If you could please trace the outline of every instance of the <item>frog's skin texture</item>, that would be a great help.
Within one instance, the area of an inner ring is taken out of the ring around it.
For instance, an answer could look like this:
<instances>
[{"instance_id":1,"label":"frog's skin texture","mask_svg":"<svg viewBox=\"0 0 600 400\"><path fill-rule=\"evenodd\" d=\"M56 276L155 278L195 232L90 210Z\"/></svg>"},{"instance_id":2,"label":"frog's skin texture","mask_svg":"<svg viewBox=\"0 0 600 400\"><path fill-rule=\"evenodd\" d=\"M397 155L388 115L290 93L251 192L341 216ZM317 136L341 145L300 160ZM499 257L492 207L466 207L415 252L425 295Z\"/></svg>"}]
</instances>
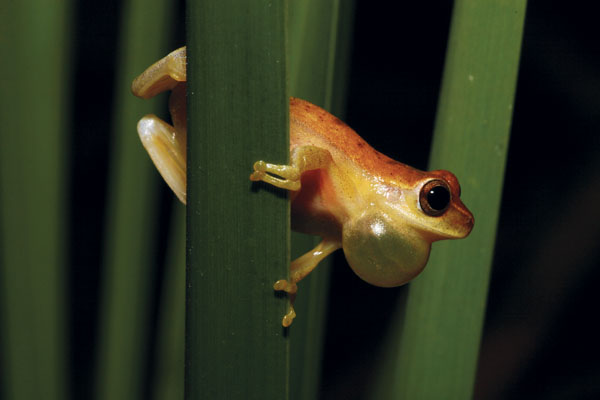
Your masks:
<instances>
[{"instance_id":1,"label":"frog's skin texture","mask_svg":"<svg viewBox=\"0 0 600 400\"><path fill-rule=\"evenodd\" d=\"M423 172L393 160L373 149L347 125L321 108L300 99L290 98L290 165L276 165L257 160L250 180L265 182L291 191L292 211L291 227L297 231L320 236L322 240L318 246L291 263L289 279L276 281L273 289L288 292L293 303L297 290L297 283L311 272L320 261L337 249L342 248L351 267L362 279L376 286L391 287L403 285L419 274L427 263L432 241L463 238L469 234L474 224L474 217L461 201L459 183L452 173L442 170ZM132 83L132 92L139 97L149 98L165 90L172 90L170 105L173 127L153 115L144 116L138 124L138 131L143 143L163 177L181 201L186 203L186 105L185 100L186 54L183 46L150 67ZM296 315L292 303L282 322L283 326L289 326Z\"/></svg>"}]
</instances>

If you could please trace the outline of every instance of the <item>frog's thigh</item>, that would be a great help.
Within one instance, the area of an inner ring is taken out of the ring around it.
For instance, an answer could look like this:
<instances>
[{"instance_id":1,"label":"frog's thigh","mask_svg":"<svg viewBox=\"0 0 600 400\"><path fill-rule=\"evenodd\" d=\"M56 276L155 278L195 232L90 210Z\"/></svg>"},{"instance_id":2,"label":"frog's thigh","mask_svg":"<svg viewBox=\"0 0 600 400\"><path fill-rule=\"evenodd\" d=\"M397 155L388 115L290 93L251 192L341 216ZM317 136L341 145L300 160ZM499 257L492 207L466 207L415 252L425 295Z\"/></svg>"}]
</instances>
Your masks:
<instances>
[{"instance_id":1,"label":"frog's thigh","mask_svg":"<svg viewBox=\"0 0 600 400\"><path fill-rule=\"evenodd\" d=\"M152 97L161 92L172 89L180 82L186 81L186 47L181 47L166 56L149 67L139 76L133 81L131 89L134 95L147 99Z\"/></svg>"},{"instance_id":2,"label":"frog's thigh","mask_svg":"<svg viewBox=\"0 0 600 400\"><path fill-rule=\"evenodd\" d=\"M140 120L137 127L140 138L155 165L165 181L181 201L186 204L186 155L185 142L178 140L177 133L173 127L154 115L147 115Z\"/></svg>"},{"instance_id":3,"label":"frog's thigh","mask_svg":"<svg viewBox=\"0 0 600 400\"><path fill-rule=\"evenodd\" d=\"M257 181L261 180L277 187L294 191L300 190L301 186L301 176L304 171L326 168L332 162L332 158L329 151L318 146L304 146L296 147L291 154L291 165L285 165L272 164L261 161L257 161L254 165L254 171L249 178L253 181Z\"/></svg>"}]
</instances>

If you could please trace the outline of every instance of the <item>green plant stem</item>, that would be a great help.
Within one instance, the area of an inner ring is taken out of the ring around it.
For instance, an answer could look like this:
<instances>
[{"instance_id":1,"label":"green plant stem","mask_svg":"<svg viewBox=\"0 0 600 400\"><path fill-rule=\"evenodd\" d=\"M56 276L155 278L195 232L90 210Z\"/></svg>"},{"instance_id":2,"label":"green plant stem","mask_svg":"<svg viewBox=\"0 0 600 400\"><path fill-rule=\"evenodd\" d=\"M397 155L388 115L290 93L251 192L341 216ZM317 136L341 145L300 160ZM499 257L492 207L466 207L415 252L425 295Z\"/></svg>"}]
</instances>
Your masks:
<instances>
[{"instance_id":1,"label":"green plant stem","mask_svg":"<svg viewBox=\"0 0 600 400\"><path fill-rule=\"evenodd\" d=\"M276 295L272 288L274 281L288 276L289 256L289 206L286 193L263 184L254 184L249 181L253 163L260 159L285 165L289 160L288 108L285 49L286 36L285 1L255 0L242 2L231 0L192 1L187 3L188 85L188 174L186 312L186 366L185 395L187 400L204 398L287 399L289 384L289 344L281 320L287 309L287 297Z\"/></svg>"}]
</instances>

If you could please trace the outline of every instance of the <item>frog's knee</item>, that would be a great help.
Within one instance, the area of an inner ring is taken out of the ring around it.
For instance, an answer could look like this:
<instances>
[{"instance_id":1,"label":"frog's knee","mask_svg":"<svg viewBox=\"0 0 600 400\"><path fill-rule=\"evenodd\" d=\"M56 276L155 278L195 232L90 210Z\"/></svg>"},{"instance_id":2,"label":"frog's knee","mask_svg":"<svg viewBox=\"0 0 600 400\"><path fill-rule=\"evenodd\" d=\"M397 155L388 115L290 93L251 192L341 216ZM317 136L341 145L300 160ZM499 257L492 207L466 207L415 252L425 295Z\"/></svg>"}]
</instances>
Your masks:
<instances>
[{"instance_id":1,"label":"frog's knee","mask_svg":"<svg viewBox=\"0 0 600 400\"><path fill-rule=\"evenodd\" d=\"M182 202L186 204L186 161L185 146L182 141L178 140L176 131L173 127L154 115L147 115L138 122L137 128L140 138L144 147L149 154L156 167L168 185Z\"/></svg>"}]
</instances>

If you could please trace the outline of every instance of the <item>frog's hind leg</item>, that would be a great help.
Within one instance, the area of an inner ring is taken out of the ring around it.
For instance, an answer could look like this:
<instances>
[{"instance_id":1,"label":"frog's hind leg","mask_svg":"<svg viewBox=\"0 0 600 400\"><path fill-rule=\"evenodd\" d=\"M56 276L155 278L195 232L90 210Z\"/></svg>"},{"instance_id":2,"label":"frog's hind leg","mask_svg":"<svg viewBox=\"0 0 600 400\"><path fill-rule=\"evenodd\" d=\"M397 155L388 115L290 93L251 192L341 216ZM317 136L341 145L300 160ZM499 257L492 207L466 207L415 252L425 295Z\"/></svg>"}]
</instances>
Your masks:
<instances>
[{"instance_id":1,"label":"frog's hind leg","mask_svg":"<svg viewBox=\"0 0 600 400\"><path fill-rule=\"evenodd\" d=\"M143 144L155 165L166 182L182 202L186 204L186 47L174 51L148 68L133 81L131 89L134 95L147 99L167 90L171 90L169 106L173 127L154 115L147 115L138 122L138 133Z\"/></svg>"},{"instance_id":2,"label":"frog's hind leg","mask_svg":"<svg viewBox=\"0 0 600 400\"><path fill-rule=\"evenodd\" d=\"M290 295L290 305L287 313L282 320L282 325L286 327L290 326L296 315L293 305L297 291L297 283L305 277L326 257L334 251L342 247L339 242L327 239L323 239L314 249L301 256L292 262L290 266L290 276L289 280L278 280L274 285L274 289L278 291L284 291Z\"/></svg>"},{"instance_id":3,"label":"frog's hind leg","mask_svg":"<svg viewBox=\"0 0 600 400\"><path fill-rule=\"evenodd\" d=\"M181 47L166 56L149 67L139 76L132 83L131 89L134 95L147 99L152 97L164 91L173 89L178 83L186 81L186 47Z\"/></svg>"},{"instance_id":4,"label":"frog's hind leg","mask_svg":"<svg viewBox=\"0 0 600 400\"><path fill-rule=\"evenodd\" d=\"M137 128L140 138L144 146L161 175L168 185L178 197L182 203L186 204L186 149L185 136L178 135L175 128L154 115L147 115L138 122Z\"/></svg>"}]
</instances>

